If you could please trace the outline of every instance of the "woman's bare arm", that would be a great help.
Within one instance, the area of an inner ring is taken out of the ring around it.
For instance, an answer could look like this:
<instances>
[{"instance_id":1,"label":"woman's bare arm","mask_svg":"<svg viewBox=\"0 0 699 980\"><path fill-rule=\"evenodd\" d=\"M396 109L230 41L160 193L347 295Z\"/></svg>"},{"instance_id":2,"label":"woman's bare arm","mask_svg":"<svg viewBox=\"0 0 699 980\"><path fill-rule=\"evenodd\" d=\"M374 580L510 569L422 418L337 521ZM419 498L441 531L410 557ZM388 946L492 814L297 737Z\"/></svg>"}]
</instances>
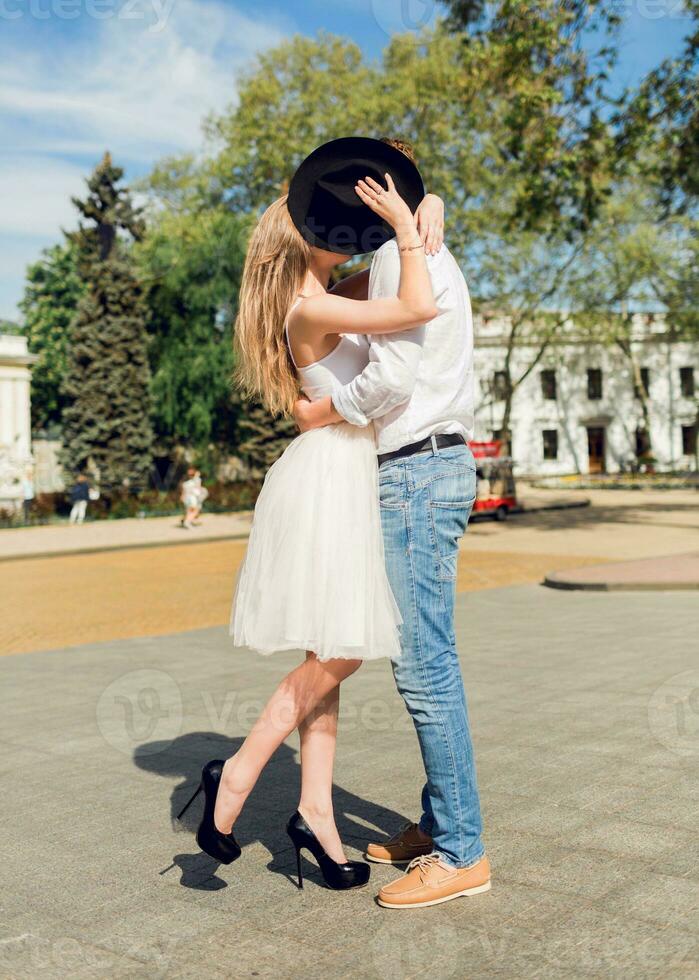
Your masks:
<instances>
[{"instance_id":1,"label":"woman's bare arm","mask_svg":"<svg viewBox=\"0 0 699 980\"><path fill-rule=\"evenodd\" d=\"M378 335L396 333L427 322L436 316L437 310L434 300L425 301L423 305L413 304L409 307L397 297L362 301L353 300L328 293L307 298L293 310L289 318L289 325L307 337L312 333L325 335L332 334L373 334Z\"/></svg>"},{"instance_id":2,"label":"woman's bare arm","mask_svg":"<svg viewBox=\"0 0 699 980\"><path fill-rule=\"evenodd\" d=\"M378 334L397 332L433 319L437 311L422 243L409 208L397 192L390 174L386 174L388 191L370 178L358 183L356 190L361 199L377 214L389 222L395 230L400 260L400 280L397 296L363 301L326 293L307 298L292 311L290 321L304 332Z\"/></svg>"}]
</instances>

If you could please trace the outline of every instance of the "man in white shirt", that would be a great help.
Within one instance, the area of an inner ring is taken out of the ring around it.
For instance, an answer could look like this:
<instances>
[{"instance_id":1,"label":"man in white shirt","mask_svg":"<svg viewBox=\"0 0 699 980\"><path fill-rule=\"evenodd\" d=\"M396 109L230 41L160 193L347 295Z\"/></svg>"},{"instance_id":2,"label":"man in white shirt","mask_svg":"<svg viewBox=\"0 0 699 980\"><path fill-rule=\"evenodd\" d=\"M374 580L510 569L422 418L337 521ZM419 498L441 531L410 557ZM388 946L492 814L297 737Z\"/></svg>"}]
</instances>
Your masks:
<instances>
[{"instance_id":1,"label":"man in white shirt","mask_svg":"<svg viewBox=\"0 0 699 980\"><path fill-rule=\"evenodd\" d=\"M476 493L476 467L467 442L473 436L473 336L470 300L465 280L449 250L443 246L427 258L438 314L429 324L400 333L369 338L369 363L360 376L319 402L297 404L297 421L303 430L344 420L362 427L373 421L377 435L381 513L388 576L403 618L401 658L393 663L394 678L416 727L427 775L420 822L403 829L385 844L370 844L365 857L378 863L409 865L407 874L380 890L378 904L393 908L415 908L490 889L490 870L481 839L481 815L464 690L456 648L453 619L459 538L465 530ZM401 262L394 239L382 246L374 256L369 279L368 298L397 295ZM366 298L366 282L355 276L356 286L347 286L354 298Z\"/></svg>"}]
</instances>

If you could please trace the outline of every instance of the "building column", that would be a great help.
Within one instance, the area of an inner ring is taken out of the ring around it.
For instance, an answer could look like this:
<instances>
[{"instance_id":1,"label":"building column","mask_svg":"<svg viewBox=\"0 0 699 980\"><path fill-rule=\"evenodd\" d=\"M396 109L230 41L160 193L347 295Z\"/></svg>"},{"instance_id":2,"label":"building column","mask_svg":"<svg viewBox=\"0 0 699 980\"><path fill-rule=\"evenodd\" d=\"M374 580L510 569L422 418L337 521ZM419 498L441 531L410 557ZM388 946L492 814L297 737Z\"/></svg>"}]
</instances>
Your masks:
<instances>
[{"instance_id":1,"label":"building column","mask_svg":"<svg viewBox=\"0 0 699 980\"><path fill-rule=\"evenodd\" d=\"M10 453L13 449L14 423L13 378L9 375L0 369L0 445L4 446Z\"/></svg>"},{"instance_id":2,"label":"building column","mask_svg":"<svg viewBox=\"0 0 699 980\"><path fill-rule=\"evenodd\" d=\"M31 455L31 429L29 379L28 372L22 372L21 376L17 377L14 382L14 409L15 449L17 455L23 462L28 461Z\"/></svg>"}]
</instances>

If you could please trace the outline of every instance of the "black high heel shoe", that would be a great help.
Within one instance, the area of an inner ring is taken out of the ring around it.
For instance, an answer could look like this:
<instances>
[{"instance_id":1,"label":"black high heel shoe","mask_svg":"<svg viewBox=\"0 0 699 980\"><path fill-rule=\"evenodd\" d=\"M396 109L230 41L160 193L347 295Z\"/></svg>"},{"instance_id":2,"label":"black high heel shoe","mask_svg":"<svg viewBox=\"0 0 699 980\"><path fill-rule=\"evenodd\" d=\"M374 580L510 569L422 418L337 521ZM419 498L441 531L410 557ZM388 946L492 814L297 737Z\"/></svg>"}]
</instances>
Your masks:
<instances>
[{"instance_id":1,"label":"black high heel shoe","mask_svg":"<svg viewBox=\"0 0 699 980\"><path fill-rule=\"evenodd\" d=\"M306 848L316 859L327 887L336 890L349 889L366 885L370 876L370 866L364 862L354 861L343 863L336 862L327 855L315 834L297 810L289 819L286 830L292 841L296 850L298 877L298 887L303 889L303 880L301 866L301 849Z\"/></svg>"},{"instance_id":2,"label":"black high heel shoe","mask_svg":"<svg viewBox=\"0 0 699 980\"><path fill-rule=\"evenodd\" d=\"M221 863L229 864L241 856L241 849L236 840L232 831L228 835L218 831L214 823L214 809L224 763L222 760L212 760L203 767L200 784L195 792L176 817L179 821L202 790L205 796L204 812L196 836L197 843L202 850Z\"/></svg>"}]
</instances>

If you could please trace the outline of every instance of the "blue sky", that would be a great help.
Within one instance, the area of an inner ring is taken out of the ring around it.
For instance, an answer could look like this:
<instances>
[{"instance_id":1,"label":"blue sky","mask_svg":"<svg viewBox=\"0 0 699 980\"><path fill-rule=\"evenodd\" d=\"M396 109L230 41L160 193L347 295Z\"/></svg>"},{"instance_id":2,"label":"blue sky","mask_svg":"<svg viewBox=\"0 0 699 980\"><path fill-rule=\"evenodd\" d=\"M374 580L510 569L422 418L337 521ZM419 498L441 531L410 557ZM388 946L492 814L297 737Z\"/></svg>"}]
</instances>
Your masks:
<instances>
[{"instance_id":1,"label":"blue sky","mask_svg":"<svg viewBox=\"0 0 699 980\"><path fill-rule=\"evenodd\" d=\"M192 0L0 0L0 317L16 318L26 265L39 255L41 248L60 239L60 228L75 226L69 195L82 193L82 179L107 147L131 178L143 174L162 155L201 148L200 123L203 115L235 101L235 75L257 52L297 32L314 36L321 29L354 38L370 58L378 56L392 32L414 29L433 20L440 8L431 0ZM663 57L678 50L687 25L680 0L608 0L627 13L617 84L630 84Z\"/></svg>"}]
</instances>

